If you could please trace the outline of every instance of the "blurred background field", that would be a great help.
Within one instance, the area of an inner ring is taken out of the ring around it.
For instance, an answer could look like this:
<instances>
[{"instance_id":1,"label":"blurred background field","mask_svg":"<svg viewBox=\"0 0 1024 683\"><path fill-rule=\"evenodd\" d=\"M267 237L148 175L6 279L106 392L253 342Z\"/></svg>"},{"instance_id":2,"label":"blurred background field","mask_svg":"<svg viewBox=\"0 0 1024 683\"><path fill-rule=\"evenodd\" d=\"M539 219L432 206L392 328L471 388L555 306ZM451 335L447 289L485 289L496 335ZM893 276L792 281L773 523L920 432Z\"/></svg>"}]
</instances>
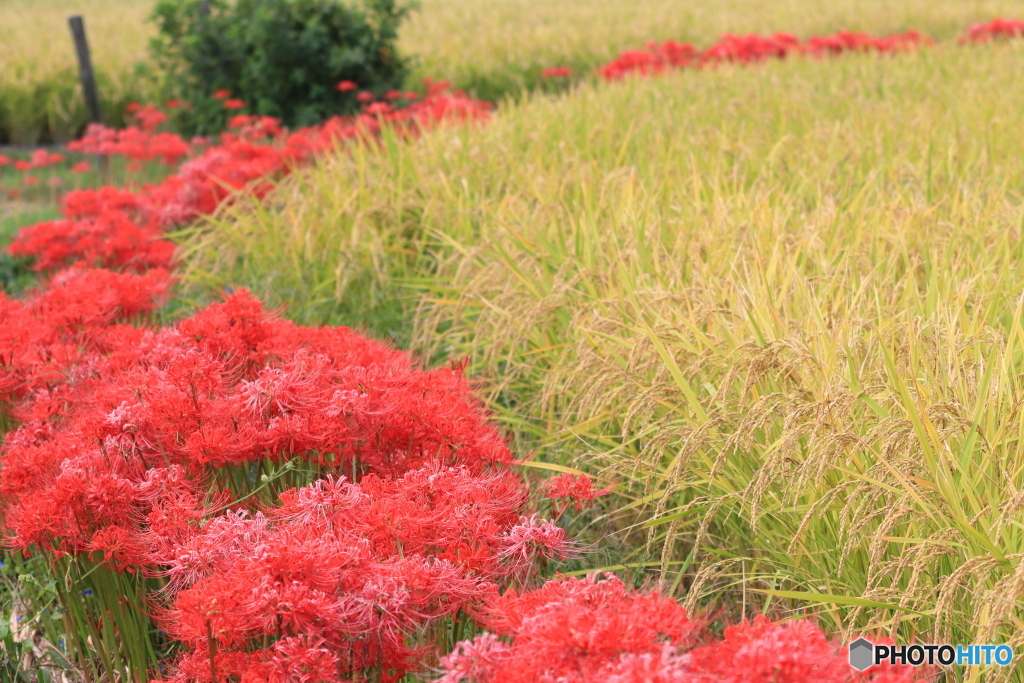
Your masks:
<instances>
[{"instance_id":1,"label":"blurred background field","mask_svg":"<svg viewBox=\"0 0 1024 683\"><path fill-rule=\"evenodd\" d=\"M146 20L154 3L144 0L7 0L0 4L0 144L33 144L41 142L65 142L79 134L89 118L79 84L76 58L67 18L76 14L84 15L106 122L121 125L124 108L130 101L146 101L156 94L153 83L136 70L136 63L145 59L147 44L152 31Z\"/></svg>"},{"instance_id":2,"label":"blurred background field","mask_svg":"<svg viewBox=\"0 0 1024 683\"><path fill-rule=\"evenodd\" d=\"M1003 16L1024 15L1024 0L978 0L936 3L928 0L860 1L787 0L775 3L741 0L698 3L685 0L639 0L627 3L612 0L423 0L402 29L400 43L405 52L420 58L409 84L415 87L423 76L445 79L477 96L496 101L541 87L540 71L545 67L570 66L579 77L626 49L642 47L646 41L681 40L705 46L724 33L787 31L802 36L846 30L866 30L880 34L915 29L942 40L956 37L972 22ZM0 143L64 142L79 133L88 119L77 81L77 69L66 17L82 13L92 46L106 119L111 123L122 123L125 104L132 101L153 101L158 91L154 78L138 68L147 58L146 46L155 29L146 20L154 4L153 0L7 0L0 4Z\"/></svg>"}]
</instances>

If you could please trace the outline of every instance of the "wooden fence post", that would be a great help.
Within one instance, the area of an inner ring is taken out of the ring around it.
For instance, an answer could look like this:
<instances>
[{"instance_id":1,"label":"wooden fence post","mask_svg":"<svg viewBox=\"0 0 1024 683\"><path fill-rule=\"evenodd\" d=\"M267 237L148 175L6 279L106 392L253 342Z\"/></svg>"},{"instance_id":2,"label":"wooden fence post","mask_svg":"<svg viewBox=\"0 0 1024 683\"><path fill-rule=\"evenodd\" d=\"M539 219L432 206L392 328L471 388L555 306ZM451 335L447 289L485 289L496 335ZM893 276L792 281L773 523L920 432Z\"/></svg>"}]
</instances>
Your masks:
<instances>
[{"instance_id":1,"label":"wooden fence post","mask_svg":"<svg viewBox=\"0 0 1024 683\"><path fill-rule=\"evenodd\" d=\"M95 77L91 61L90 53L85 31L83 18L79 15L69 17L69 24L74 40L78 59L80 79L82 83L84 97L93 122L102 124L102 114Z\"/></svg>"}]
</instances>

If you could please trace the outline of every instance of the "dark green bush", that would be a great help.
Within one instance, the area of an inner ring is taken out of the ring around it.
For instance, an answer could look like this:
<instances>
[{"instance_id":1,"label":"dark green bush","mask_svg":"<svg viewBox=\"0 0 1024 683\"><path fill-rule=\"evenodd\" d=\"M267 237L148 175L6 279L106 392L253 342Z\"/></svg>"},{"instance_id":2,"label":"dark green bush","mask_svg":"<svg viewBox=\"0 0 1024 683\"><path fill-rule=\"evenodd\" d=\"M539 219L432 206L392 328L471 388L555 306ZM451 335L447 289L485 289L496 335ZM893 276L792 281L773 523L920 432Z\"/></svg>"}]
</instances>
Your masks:
<instances>
[{"instance_id":1,"label":"dark green bush","mask_svg":"<svg viewBox=\"0 0 1024 683\"><path fill-rule=\"evenodd\" d=\"M159 0L153 16L159 32L150 49L165 79L168 98L180 98L193 106L179 113L179 126L187 131L205 133L220 131L231 114L213 94L224 89L247 104L243 112L275 116L291 127L310 125L335 114L352 112L357 109L356 90L341 93L335 88L342 79L356 82L360 89L380 93L401 86L409 63L396 52L397 28L411 7L396 0L365 0L360 7L331 0L208 0Z\"/></svg>"}]
</instances>

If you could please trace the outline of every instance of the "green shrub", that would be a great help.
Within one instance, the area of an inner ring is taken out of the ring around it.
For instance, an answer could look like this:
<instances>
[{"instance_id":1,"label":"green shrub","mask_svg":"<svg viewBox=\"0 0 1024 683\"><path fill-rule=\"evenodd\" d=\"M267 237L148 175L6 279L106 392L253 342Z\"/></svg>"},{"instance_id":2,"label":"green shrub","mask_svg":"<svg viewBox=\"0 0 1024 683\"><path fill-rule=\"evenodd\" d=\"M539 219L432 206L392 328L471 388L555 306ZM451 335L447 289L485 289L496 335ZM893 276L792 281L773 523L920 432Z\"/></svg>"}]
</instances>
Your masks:
<instances>
[{"instance_id":1,"label":"green shrub","mask_svg":"<svg viewBox=\"0 0 1024 683\"><path fill-rule=\"evenodd\" d=\"M392 0L364 0L362 7L355 7L332 0L240 0L230 3L223 0L159 0L153 15L159 35L151 41L151 51L167 82L168 96L182 99L194 105L181 113L181 128L197 132L220 131L231 112L213 95L221 89L246 102L245 112L274 116L293 127L313 124L335 114L352 112L357 108L356 91L340 92L335 88L342 79L356 82L360 89L379 93L401 86L409 64L396 51L397 28L411 7Z\"/></svg>"}]
</instances>

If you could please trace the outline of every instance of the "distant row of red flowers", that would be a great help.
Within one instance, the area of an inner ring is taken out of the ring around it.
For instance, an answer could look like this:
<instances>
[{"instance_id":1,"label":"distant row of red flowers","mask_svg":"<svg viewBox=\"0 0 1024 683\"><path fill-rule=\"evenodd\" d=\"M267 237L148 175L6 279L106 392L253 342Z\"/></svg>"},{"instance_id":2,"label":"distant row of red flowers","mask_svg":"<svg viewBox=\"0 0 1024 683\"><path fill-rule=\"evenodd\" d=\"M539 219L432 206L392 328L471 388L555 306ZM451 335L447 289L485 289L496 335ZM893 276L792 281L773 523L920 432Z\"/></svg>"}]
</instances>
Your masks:
<instances>
[{"instance_id":1,"label":"distant row of red flowers","mask_svg":"<svg viewBox=\"0 0 1024 683\"><path fill-rule=\"evenodd\" d=\"M644 75L659 73L668 69L700 67L724 63L748 64L773 59L781 59L792 54L801 54L819 57L851 51L870 51L885 53L906 51L931 42L915 30L882 38L877 38L864 33L841 32L830 36L812 38L803 43L793 34L779 33L770 36L750 35L727 35L710 47L702 51L690 44L671 41L660 43L649 43L644 51L635 50L624 52L611 62L598 69L598 74L608 81L616 80L633 73Z\"/></svg>"},{"instance_id":2,"label":"distant row of red flowers","mask_svg":"<svg viewBox=\"0 0 1024 683\"><path fill-rule=\"evenodd\" d=\"M630 50L622 53L610 62L597 69L597 74L607 81L617 80L631 74L646 75L658 74L671 69L708 66L723 63L747 64L794 55L820 57L849 52L866 52L889 53L903 52L934 43L931 39L914 30L879 38L863 32L841 31L828 36L814 36L803 42L792 34L781 33L765 36L755 34L739 35L726 34L718 42L703 50L691 44L669 40L662 43L649 42L644 50ZM975 24L957 41L961 44L982 44L992 40L1024 36L1024 21L997 18L989 22ZM541 78L569 77L574 72L568 67L554 67L541 70Z\"/></svg>"}]
</instances>

